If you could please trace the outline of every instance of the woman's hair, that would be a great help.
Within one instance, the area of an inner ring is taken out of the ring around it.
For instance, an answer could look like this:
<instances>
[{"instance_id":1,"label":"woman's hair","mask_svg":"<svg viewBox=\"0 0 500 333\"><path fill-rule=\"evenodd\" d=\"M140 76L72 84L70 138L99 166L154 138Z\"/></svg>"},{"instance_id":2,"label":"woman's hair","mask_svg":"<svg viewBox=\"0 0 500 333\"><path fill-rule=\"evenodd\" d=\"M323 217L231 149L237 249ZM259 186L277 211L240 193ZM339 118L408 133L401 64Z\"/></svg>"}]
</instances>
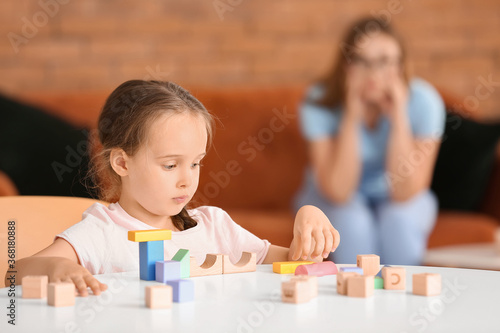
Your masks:
<instances>
[{"instance_id":1,"label":"woman's hair","mask_svg":"<svg viewBox=\"0 0 500 333\"><path fill-rule=\"evenodd\" d=\"M346 86L346 68L349 63L357 57L357 50L364 41L377 35L382 34L392 37L399 45L401 52L401 59L403 79L407 82L409 77L406 51L402 39L396 32L389 23L373 17L363 18L355 22L347 31L340 45L340 49L333 67L326 75L318 80L319 85L325 90L323 96L317 100L311 102L330 109L337 107L345 102Z\"/></svg>"},{"instance_id":2,"label":"woman's hair","mask_svg":"<svg viewBox=\"0 0 500 333\"><path fill-rule=\"evenodd\" d=\"M113 148L121 148L128 156L133 156L148 139L148 131L154 121L163 115L188 113L202 117L205 121L210 146L213 130L213 118L203 105L185 89L172 82L130 80L117 87L106 100L99 118L97 129L93 134L90 145L90 164L87 177L93 183L99 199L109 202L116 202L120 198L122 187L121 178L113 169L110 163L110 154ZM196 225L196 221L189 216L184 207L180 213L172 217L173 224L180 230L188 229Z\"/></svg>"}]
</instances>

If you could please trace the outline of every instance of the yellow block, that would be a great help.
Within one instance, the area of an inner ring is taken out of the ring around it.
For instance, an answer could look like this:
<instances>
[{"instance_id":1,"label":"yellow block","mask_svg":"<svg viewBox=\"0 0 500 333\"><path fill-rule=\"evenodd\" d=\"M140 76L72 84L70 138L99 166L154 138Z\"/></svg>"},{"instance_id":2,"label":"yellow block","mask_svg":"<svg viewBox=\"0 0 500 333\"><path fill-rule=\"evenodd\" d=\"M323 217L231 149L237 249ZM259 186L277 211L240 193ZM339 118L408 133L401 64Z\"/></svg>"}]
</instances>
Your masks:
<instances>
[{"instance_id":1,"label":"yellow block","mask_svg":"<svg viewBox=\"0 0 500 333\"><path fill-rule=\"evenodd\" d=\"M298 266L308 264L312 264L315 262L311 261L288 261L286 262L273 262L273 271L274 273L285 274L293 274Z\"/></svg>"},{"instance_id":2,"label":"yellow block","mask_svg":"<svg viewBox=\"0 0 500 333\"><path fill-rule=\"evenodd\" d=\"M142 230L128 231L128 240L136 242L158 241L161 240L171 240L172 231L167 229L153 229L151 230Z\"/></svg>"}]
</instances>

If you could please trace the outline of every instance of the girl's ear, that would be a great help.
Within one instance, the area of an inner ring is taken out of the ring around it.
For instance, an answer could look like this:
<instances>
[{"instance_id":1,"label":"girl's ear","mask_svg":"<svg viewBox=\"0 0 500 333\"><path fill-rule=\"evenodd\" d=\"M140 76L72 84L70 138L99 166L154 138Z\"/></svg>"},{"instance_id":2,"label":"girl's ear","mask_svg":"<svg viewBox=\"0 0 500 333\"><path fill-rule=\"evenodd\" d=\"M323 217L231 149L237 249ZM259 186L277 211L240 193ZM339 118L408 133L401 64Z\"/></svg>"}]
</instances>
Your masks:
<instances>
[{"instance_id":1,"label":"girl's ear","mask_svg":"<svg viewBox=\"0 0 500 333\"><path fill-rule=\"evenodd\" d=\"M128 166L127 164L129 160L128 155L121 149L115 148L111 150L110 155L110 162L111 166L116 173L120 176L127 176L128 174Z\"/></svg>"}]
</instances>

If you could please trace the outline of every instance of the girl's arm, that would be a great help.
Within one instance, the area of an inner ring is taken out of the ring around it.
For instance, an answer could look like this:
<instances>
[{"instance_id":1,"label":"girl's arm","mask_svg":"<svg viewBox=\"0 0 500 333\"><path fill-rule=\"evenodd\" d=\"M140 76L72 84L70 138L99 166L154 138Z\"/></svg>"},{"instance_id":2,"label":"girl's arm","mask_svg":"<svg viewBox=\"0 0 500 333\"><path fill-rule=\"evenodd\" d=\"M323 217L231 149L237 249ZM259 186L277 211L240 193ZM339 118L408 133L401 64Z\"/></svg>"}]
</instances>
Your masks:
<instances>
[{"instance_id":1,"label":"girl's arm","mask_svg":"<svg viewBox=\"0 0 500 333\"><path fill-rule=\"evenodd\" d=\"M95 295L99 295L101 291L107 290L107 285L99 282L89 271L79 264L79 260L75 251L71 245L65 240L61 238L57 238L51 245L30 257L21 259L16 262L17 272L15 276L16 284L20 284L24 276L33 275L47 275L49 278L49 282L69 282L74 283L80 295L84 297L88 295L87 287L90 287ZM7 280L9 274L5 275L6 286L11 283Z\"/></svg>"},{"instance_id":2,"label":"girl's arm","mask_svg":"<svg viewBox=\"0 0 500 333\"><path fill-rule=\"evenodd\" d=\"M440 139L417 139L413 136L410 125L406 108L407 100L407 90L403 82L399 78L395 78L390 87L391 101L391 105L387 107L389 111L389 116L391 120L391 127L389 135L387 158L387 177L390 187L391 198L396 201L403 201L407 200L424 189L429 188L432 177L432 173L441 141Z\"/></svg>"}]
</instances>

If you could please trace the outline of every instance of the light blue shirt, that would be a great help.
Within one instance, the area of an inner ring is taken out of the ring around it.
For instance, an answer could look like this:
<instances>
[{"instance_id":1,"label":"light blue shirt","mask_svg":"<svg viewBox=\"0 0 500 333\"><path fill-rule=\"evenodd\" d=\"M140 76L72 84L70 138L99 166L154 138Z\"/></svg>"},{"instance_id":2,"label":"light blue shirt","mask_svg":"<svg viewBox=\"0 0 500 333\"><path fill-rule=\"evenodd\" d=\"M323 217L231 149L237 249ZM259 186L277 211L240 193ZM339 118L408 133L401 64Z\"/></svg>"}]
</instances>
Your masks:
<instances>
[{"instance_id":1,"label":"light blue shirt","mask_svg":"<svg viewBox=\"0 0 500 333\"><path fill-rule=\"evenodd\" d=\"M368 129L364 124L360 124L360 146L362 165L362 171L359 191L370 198L387 198L389 194L389 186L385 172L385 167L390 124L386 116L382 115L374 129ZM434 87L422 79L412 79L409 85L409 97L407 110L412 132L415 138L441 139L444 129L446 112L443 100ZM312 102L323 95L322 87L316 85L309 89L305 100L300 107L299 113L302 133L308 141L314 141L326 137L336 136L344 112L340 106L332 110L327 108L316 105ZM312 177L309 173L309 181L312 181Z\"/></svg>"}]
</instances>

